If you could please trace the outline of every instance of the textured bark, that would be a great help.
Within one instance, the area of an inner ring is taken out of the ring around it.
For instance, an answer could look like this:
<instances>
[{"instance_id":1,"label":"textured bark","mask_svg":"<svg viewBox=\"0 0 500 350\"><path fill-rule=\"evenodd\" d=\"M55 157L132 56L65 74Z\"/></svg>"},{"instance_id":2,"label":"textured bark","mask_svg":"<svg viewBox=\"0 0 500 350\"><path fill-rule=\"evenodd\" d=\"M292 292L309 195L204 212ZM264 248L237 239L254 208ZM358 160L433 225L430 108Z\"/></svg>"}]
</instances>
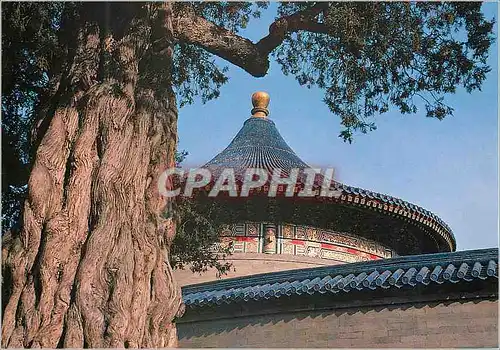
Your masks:
<instances>
[{"instance_id":1,"label":"textured bark","mask_svg":"<svg viewBox=\"0 0 500 350\"><path fill-rule=\"evenodd\" d=\"M6 301L2 317L2 347L167 347L176 345L175 325L171 322L181 308L180 288L174 282L168 257L170 244L175 232L175 223L163 215L167 202L157 192L157 179L164 169L173 164L176 144L177 110L170 79L172 25L170 4L95 4L83 6L76 21L78 30L71 40L64 71L50 104L56 108L46 110L47 127L38 130L39 143L29 181L21 231L9 234L3 241L3 285Z\"/></svg>"}]
</instances>

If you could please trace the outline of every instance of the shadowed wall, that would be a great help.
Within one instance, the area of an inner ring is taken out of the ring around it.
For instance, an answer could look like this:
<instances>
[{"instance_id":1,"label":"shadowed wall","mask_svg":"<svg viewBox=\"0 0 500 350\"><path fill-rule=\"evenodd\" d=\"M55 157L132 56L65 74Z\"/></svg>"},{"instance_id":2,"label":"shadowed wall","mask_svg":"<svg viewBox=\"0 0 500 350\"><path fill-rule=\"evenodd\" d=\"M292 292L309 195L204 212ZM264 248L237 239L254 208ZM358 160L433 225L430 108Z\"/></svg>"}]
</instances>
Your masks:
<instances>
[{"instance_id":1,"label":"shadowed wall","mask_svg":"<svg viewBox=\"0 0 500 350\"><path fill-rule=\"evenodd\" d=\"M398 306L384 306L373 308L355 308L336 310L295 312L270 315L240 317L178 324L179 346L184 347L322 347L350 347L367 348L390 347L498 347L498 304L496 300L473 301L432 304L421 304Z\"/></svg>"}]
</instances>

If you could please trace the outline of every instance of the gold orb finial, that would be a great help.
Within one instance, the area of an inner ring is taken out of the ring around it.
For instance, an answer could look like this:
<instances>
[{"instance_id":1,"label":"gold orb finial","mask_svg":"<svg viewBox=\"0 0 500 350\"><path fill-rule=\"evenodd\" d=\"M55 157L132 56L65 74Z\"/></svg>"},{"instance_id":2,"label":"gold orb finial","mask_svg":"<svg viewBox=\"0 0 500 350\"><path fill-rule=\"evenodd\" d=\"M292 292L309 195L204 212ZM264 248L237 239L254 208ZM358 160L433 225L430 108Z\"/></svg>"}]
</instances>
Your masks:
<instances>
[{"instance_id":1,"label":"gold orb finial","mask_svg":"<svg viewBox=\"0 0 500 350\"><path fill-rule=\"evenodd\" d=\"M251 112L253 117L256 117L265 118L269 115L269 111L267 108L269 104L270 100L270 98L269 94L265 92L259 91L260 92L255 92L252 96L252 102L253 108Z\"/></svg>"}]
</instances>

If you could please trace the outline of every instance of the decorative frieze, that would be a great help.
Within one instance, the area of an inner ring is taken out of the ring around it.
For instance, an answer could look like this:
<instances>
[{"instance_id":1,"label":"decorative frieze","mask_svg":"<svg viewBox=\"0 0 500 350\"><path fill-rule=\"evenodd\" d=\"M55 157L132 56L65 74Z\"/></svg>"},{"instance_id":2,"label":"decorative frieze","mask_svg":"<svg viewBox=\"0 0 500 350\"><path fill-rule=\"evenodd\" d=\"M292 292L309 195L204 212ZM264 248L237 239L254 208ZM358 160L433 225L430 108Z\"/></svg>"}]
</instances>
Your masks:
<instances>
[{"instance_id":1,"label":"decorative frieze","mask_svg":"<svg viewBox=\"0 0 500 350\"><path fill-rule=\"evenodd\" d=\"M294 227L290 225L283 225L282 228L282 234L283 238L287 238L291 239L294 238Z\"/></svg>"},{"instance_id":2,"label":"decorative frieze","mask_svg":"<svg viewBox=\"0 0 500 350\"><path fill-rule=\"evenodd\" d=\"M258 253L258 248L259 240L256 238L254 238L254 239L246 241L245 244L245 252L248 253Z\"/></svg>"},{"instance_id":3,"label":"decorative frieze","mask_svg":"<svg viewBox=\"0 0 500 350\"><path fill-rule=\"evenodd\" d=\"M328 250L322 250L321 252L321 256L322 258L327 259L346 262L347 263L351 263L364 261L369 260L364 257L359 256L346 253Z\"/></svg>"},{"instance_id":4,"label":"decorative frieze","mask_svg":"<svg viewBox=\"0 0 500 350\"><path fill-rule=\"evenodd\" d=\"M296 226L295 229L296 233L295 238L300 239L307 239L305 228L301 226Z\"/></svg>"},{"instance_id":5,"label":"decorative frieze","mask_svg":"<svg viewBox=\"0 0 500 350\"><path fill-rule=\"evenodd\" d=\"M283 240L281 247L282 247L282 254L289 254L294 255L295 253L295 245L293 244L288 240Z\"/></svg>"},{"instance_id":6,"label":"decorative frieze","mask_svg":"<svg viewBox=\"0 0 500 350\"><path fill-rule=\"evenodd\" d=\"M306 255L310 257L320 257L321 249L320 247L310 246L308 246L306 250Z\"/></svg>"},{"instance_id":7,"label":"decorative frieze","mask_svg":"<svg viewBox=\"0 0 500 350\"><path fill-rule=\"evenodd\" d=\"M226 246L232 242L232 252L237 253L260 253L272 254L276 253L294 255L302 255L346 262L366 261L397 256L393 251L376 242L347 234L305 226L285 224L277 226L271 223L248 223L236 224L224 228L222 243Z\"/></svg>"},{"instance_id":8,"label":"decorative frieze","mask_svg":"<svg viewBox=\"0 0 500 350\"><path fill-rule=\"evenodd\" d=\"M385 258L390 258L393 254L391 250L375 242L360 237L356 237L346 234L327 230L323 230L315 228L291 225L282 225L283 239L290 239L295 231L296 233L294 238L307 241L323 242L328 243L334 243L350 247L359 249L359 250Z\"/></svg>"},{"instance_id":9,"label":"decorative frieze","mask_svg":"<svg viewBox=\"0 0 500 350\"><path fill-rule=\"evenodd\" d=\"M243 224L237 224L233 226L234 234L236 236L244 236L245 234L245 225Z\"/></svg>"},{"instance_id":10,"label":"decorative frieze","mask_svg":"<svg viewBox=\"0 0 500 350\"><path fill-rule=\"evenodd\" d=\"M259 231L260 225L255 223L247 223L246 226L246 235L249 236L259 236Z\"/></svg>"}]
</instances>

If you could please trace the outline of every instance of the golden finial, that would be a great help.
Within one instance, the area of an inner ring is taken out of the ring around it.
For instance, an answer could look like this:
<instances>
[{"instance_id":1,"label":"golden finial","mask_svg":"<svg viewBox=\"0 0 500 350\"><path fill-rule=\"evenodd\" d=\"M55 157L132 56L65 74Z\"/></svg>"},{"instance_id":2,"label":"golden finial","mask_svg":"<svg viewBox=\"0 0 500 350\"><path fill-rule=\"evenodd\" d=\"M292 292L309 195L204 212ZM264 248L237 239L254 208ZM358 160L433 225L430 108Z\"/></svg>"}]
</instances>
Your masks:
<instances>
[{"instance_id":1,"label":"golden finial","mask_svg":"<svg viewBox=\"0 0 500 350\"><path fill-rule=\"evenodd\" d=\"M265 118L269 115L269 111L267 108L269 104L270 98L269 94L265 92L255 92L252 96L252 100L253 108L251 112L253 117Z\"/></svg>"}]
</instances>

